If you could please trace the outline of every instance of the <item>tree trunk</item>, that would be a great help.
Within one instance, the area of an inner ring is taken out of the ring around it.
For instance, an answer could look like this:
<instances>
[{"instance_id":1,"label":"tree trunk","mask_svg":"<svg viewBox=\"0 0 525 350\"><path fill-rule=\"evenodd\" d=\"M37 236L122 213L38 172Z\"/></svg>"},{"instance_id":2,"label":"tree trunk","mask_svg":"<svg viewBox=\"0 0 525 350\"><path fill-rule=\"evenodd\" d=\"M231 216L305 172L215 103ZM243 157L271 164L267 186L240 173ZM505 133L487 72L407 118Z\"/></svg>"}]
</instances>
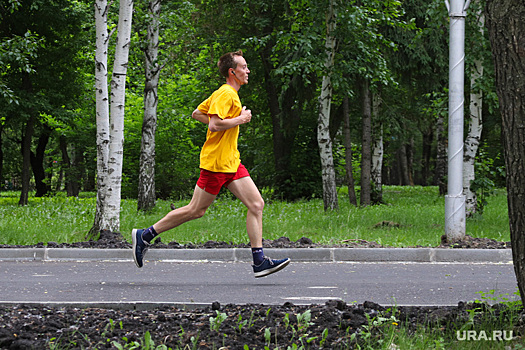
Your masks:
<instances>
[{"instance_id":1,"label":"tree trunk","mask_svg":"<svg viewBox=\"0 0 525 350\"><path fill-rule=\"evenodd\" d=\"M434 131L433 126L428 127L423 133L423 137L422 142L423 143L422 148L423 167L421 176L422 178L422 185L427 186L429 182L430 177L431 161L432 151L433 147L432 146L434 138Z\"/></svg>"},{"instance_id":2,"label":"tree trunk","mask_svg":"<svg viewBox=\"0 0 525 350\"><path fill-rule=\"evenodd\" d=\"M107 26L107 14L109 10L106 0L96 0L95 7L96 40L95 63L95 78L96 100L96 120L97 132L96 136L97 152L97 197L94 224L88 235L95 236L102 230L108 227L103 220L105 216L104 211L106 206L107 178L108 169L107 169L109 153L110 134L109 127L109 111L108 74L108 42L109 38Z\"/></svg>"},{"instance_id":3,"label":"tree trunk","mask_svg":"<svg viewBox=\"0 0 525 350\"><path fill-rule=\"evenodd\" d=\"M477 209L477 197L475 192L471 190L471 184L475 179L475 161L481 137L482 129L482 92L471 90L470 99L470 112L469 131L464 143L463 183L463 191L465 195L465 208L467 217L473 215ZM476 73L473 74L471 81L471 87L473 88L476 80L482 76L483 67L480 61L476 61Z\"/></svg>"},{"instance_id":4,"label":"tree trunk","mask_svg":"<svg viewBox=\"0 0 525 350\"><path fill-rule=\"evenodd\" d=\"M24 135L23 133L21 148L23 158L22 169L22 188L20 197L19 201L19 205L24 206L28 204L29 191L31 174L31 144L32 138L34 131L34 117L31 115L25 126Z\"/></svg>"},{"instance_id":5,"label":"tree trunk","mask_svg":"<svg viewBox=\"0 0 525 350\"><path fill-rule=\"evenodd\" d=\"M353 176L353 163L352 148L350 126L349 100L347 95L343 101L343 119L344 123L343 128L344 137L345 155L345 161L346 181L348 189L348 195L349 201L352 205L357 206L357 201Z\"/></svg>"},{"instance_id":6,"label":"tree trunk","mask_svg":"<svg viewBox=\"0 0 525 350\"><path fill-rule=\"evenodd\" d=\"M406 147L407 147L407 171L408 183L410 186L414 186L414 178L413 176L414 172L414 166L413 168L414 160L414 139L412 138L411 137L410 142Z\"/></svg>"},{"instance_id":7,"label":"tree trunk","mask_svg":"<svg viewBox=\"0 0 525 350\"><path fill-rule=\"evenodd\" d=\"M277 115L272 114L273 142L273 146L275 165L275 184L278 197L285 199L291 200L295 199L295 195L291 193L290 184L291 177L290 168L296 135L300 120L300 114L294 107L297 93L294 86L298 83L292 81L300 80L300 77L294 76L290 85L282 95L280 95L283 105Z\"/></svg>"},{"instance_id":8,"label":"tree trunk","mask_svg":"<svg viewBox=\"0 0 525 350\"><path fill-rule=\"evenodd\" d=\"M156 199L155 182L155 136L157 125L157 111L158 97L157 93L160 71L160 67L157 61L158 53L159 31L159 18L161 7L161 0L150 0L149 4L148 11L151 16L147 31L147 39L148 45L145 51L145 80L144 103L144 114L142 130L142 136L139 171L138 200L138 210L148 211L154 208Z\"/></svg>"},{"instance_id":9,"label":"tree trunk","mask_svg":"<svg viewBox=\"0 0 525 350\"><path fill-rule=\"evenodd\" d=\"M98 182L97 197L97 209L94 226L89 233L93 234L102 230L119 231L120 227L120 206L124 135L123 131L124 126L125 87L131 32L133 5L133 0L120 0L118 29L111 85L111 95L110 110L108 110L107 77L107 0L97 0L95 6L96 32L96 75L95 75L97 94L97 175Z\"/></svg>"},{"instance_id":10,"label":"tree trunk","mask_svg":"<svg viewBox=\"0 0 525 350\"><path fill-rule=\"evenodd\" d=\"M274 165L275 169L274 182L274 189L276 197L284 199L294 199L290 193L289 184L291 176L289 169L291 162L291 157L294 147L295 138L300 119L300 116L293 107L294 107L296 99L296 92L294 87L297 83L298 77L294 76L288 87L280 97L278 90L272 79L273 64L271 60L272 50L274 43L270 41L265 47L261 54L261 60L263 68L264 78L264 85L268 101L267 100L272 120ZM278 102L282 100L282 106Z\"/></svg>"},{"instance_id":11,"label":"tree trunk","mask_svg":"<svg viewBox=\"0 0 525 350\"><path fill-rule=\"evenodd\" d=\"M61 189L63 178L64 177L63 174L64 172L62 168L61 167L58 173L58 176L55 188L56 193L57 191L58 193Z\"/></svg>"},{"instance_id":12,"label":"tree trunk","mask_svg":"<svg viewBox=\"0 0 525 350\"><path fill-rule=\"evenodd\" d=\"M487 0L486 17L495 65L496 79L496 85L502 114L503 138L505 157L510 232L513 255L514 267L522 302L525 303L525 159L525 38L525 2L521 0Z\"/></svg>"},{"instance_id":13,"label":"tree trunk","mask_svg":"<svg viewBox=\"0 0 525 350\"><path fill-rule=\"evenodd\" d=\"M471 190L471 184L475 179L475 163L476 155L478 150L482 132L482 109L483 95L481 90L475 90L476 81L483 76L483 62L479 59L475 61L474 70L471 77L470 108L470 112L469 131L466 137L464 144L463 173L463 192L465 196L465 209L467 218L471 216L477 211L477 197L475 192ZM484 22L484 18L482 14L478 14L480 23L480 30L483 35Z\"/></svg>"},{"instance_id":14,"label":"tree trunk","mask_svg":"<svg viewBox=\"0 0 525 350\"><path fill-rule=\"evenodd\" d=\"M44 166L45 151L51 134L51 130L48 126L44 125L40 136L38 140L38 144L35 153L31 152L30 155L31 165L33 172L35 183L36 190L35 197L42 197L48 194L49 190L49 186L46 182L46 176Z\"/></svg>"},{"instance_id":15,"label":"tree trunk","mask_svg":"<svg viewBox=\"0 0 525 350\"><path fill-rule=\"evenodd\" d=\"M448 171L447 167L448 163L447 161L448 157L447 152L447 138L445 133L444 122L444 116L439 113L436 125L437 151L436 163L435 172L435 182L438 186L440 195L443 196L446 194L447 189L447 185L445 177Z\"/></svg>"},{"instance_id":16,"label":"tree trunk","mask_svg":"<svg viewBox=\"0 0 525 350\"><path fill-rule=\"evenodd\" d=\"M272 120L273 136L273 152L274 158L275 176L274 180L276 195L283 198L281 189L285 188L285 184L287 179L287 167L289 163L290 157L293 147L293 142L286 143L285 134L283 130L285 124L281 122L281 117L282 112L279 106L279 98L277 93L277 89L272 80L271 73L273 65L270 59L271 55L271 49L273 42L266 46L261 54L261 58L264 76L264 84L267 97L267 101ZM292 130L294 138L296 134Z\"/></svg>"},{"instance_id":17,"label":"tree trunk","mask_svg":"<svg viewBox=\"0 0 525 350\"><path fill-rule=\"evenodd\" d=\"M326 26L327 30L325 47L327 56L325 63L326 72L323 78L321 92L319 99L318 133L317 133L322 169L323 195L324 209L331 210L338 209L338 203L332 145L332 140L330 134L330 115L332 94L331 73L334 64L335 48L336 39L333 35L336 25L335 14L332 1L330 1L326 18Z\"/></svg>"},{"instance_id":18,"label":"tree trunk","mask_svg":"<svg viewBox=\"0 0 525 350\"><path fill-rule=\"evenodd\" d=\"M66 192L69 193L70 191L70 186L68 183L68 177L67 175L70 169L71 165L70 158L67 149L67 144L65 136L61 135L59 138L59 147L61 152L62 158L62 163L60 168L61 174L64 172L66 173L66 186L65 184ZM58 192L59 188L57 188Z\"/></svg>"},{"instance_id":19,"label":"tree trunk","mask_svg":"<svg viewBox=\"0 0 525 350\"><path fill-rule=\"evenodd\" d=\"M373 107L372 111L375 122L373 139L374 139L372 152L371 173L371 182L374 187L371 193L371 199L372 203L377 204L382 203L382 171L383 155L384 151L383 146L383 125L379 117L380 109L380 94L374 94L373 99Z\"/></svg>"},{"instance_id":20,"label":"tree trunk","mask_svg":"<svg viewBox=\"0 0 525 350\"><path fill-rule=\"evenodd\" d=\"M372 159L371 150L372 145L371 125L372 114L371 101L371 93L369 87L369 83L367 79L363 79L362 90L362 109L363 114L362 117L362 148L361 171L361 187L360 206L367 206L371 204L371 163Z\"/></svg>"},{"instance_id":21,"label":"tree trunk","mask_svg":"<svg viewBox=\"0 0 525 350\"><path fill-rule=\"evenodd\" d=\"M21 151L22 153L22 177L21 175L22 187L19 201L19 205L24 206L28 204L29 191L31 174L31 147L35 121L34 112L31 108L28 112L29 114L29 118L25 125L22 135ZM29 93L33 91L32 83L27 72L22 77L22 81L23 89Z\"/></svg>"},{"instance_id":22,"label":"tree trunk","mask_svg":"<svg viewBox=\"0 0 525 350\"><path fill-rule=\"evenodd\" d=\"M83 155L84 150L83 146L74 144L72 151L73 160L72 165L75 169L75 173L77 174L77 192L75 196L79 196L78 195L83 187L84 187L87 180L84 153Z\"/></svg>"},{"instance_id":23,"label":"tree trunk","mask_svg":"<svg viewBox=\"0 0 525 350\"><path fill-rule=\"evenodd\" d=\"M384 126L380 125L376 134L375 134L372 153L371 177L371 181L374 187L371 196L371 202L378 204L382 202L382 166L384 150L383 141L383 127Z\"/></svg>"},{"instance_id":24,"label":"tree trunk","mask_svg":"<svg viewBox=\"0 0 525 350\"><path fill-rule=\"evenodd\" d=\"M74 162L69 155L67 141L65 136L61 135L59 138L59 144L62 156L62 160L61 173L65 173L65 184L66 192L68 197L74 197L78 196L79 190L79 186L78 182L79 176L76 176L80 174L74 166Z\"/></svg>"},{"instance_id":25,"label":"tree trunk","mask_svg":"<svg viewBox=\"0 0 525 350\"><path fill-rule=\"evenodd\" d=\"M133 0L120 0L118 30L111 84L110 117L110 139L108 165L108 190L106 193L106 207L104 211L104 219L106 226L102 228L115 232L120 231L120 213L121 191L123 157L124 137L125 90L126 78L129 52L129 48L131 44L131 31L133 7Z\"/></svg>"},{"instance_id":26,"label":"tree trunk","mask_svg":"<svg viewBox=\"0 0 525 350\"><path fill-rule=\"evenodd\" d=\"M399 184L403 186L407 186L410 185L409 170L408 161L407 146L404 142L400 147L398 151L399 173L399 179L400 183Z\"/></svg>"},{"instance_id":27,"label":"tree trunk","mask_svg":"<svg viewBox=\"0 0 525 350\"><path fill-rule=\"evenodd\" d=\"M71 155L70 159L71 163L71 167L67 184L68 184L67 189L67 197L78 197L80 190L80 183L82 179L82 174L83 174L82 170L79 165L78 159L78 152L74 143L70 143Z\"/></svg>"}]
</instances>

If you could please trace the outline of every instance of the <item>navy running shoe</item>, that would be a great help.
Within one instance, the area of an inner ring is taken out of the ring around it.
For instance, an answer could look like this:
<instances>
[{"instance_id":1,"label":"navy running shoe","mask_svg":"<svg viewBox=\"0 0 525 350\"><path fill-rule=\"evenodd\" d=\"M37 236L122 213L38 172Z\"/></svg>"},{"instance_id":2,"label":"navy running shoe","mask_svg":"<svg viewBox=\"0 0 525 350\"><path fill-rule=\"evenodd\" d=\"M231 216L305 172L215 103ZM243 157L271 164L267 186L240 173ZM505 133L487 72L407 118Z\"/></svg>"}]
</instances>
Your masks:
<instances>
[{"instance_id":1,"label":"navy running shoe","mask_svg":"<svg viewBox=\"0 0 525 350\"><path fill-rule=\"evenodd\" d=\"M143 261L146 253L149 248L150 244L146 242L142 239L142 234L144 230L140 229L132 229L132 241L133 257L137 267L141 268L143 265Z\"/></svg>"},{"instance_id":2,"label":"navy running shoe","mask_svg":"<svg viewBox=\"0 0 525 350\"><path fill-rule=\"evenodd\" d=\"M264 260L261 264L257 265L252 265L254 270L255 278L258 278L266 276L279 271L286 267L291 261L289 258L275 260L265 256Z\"/></svg>"}]
</instances>

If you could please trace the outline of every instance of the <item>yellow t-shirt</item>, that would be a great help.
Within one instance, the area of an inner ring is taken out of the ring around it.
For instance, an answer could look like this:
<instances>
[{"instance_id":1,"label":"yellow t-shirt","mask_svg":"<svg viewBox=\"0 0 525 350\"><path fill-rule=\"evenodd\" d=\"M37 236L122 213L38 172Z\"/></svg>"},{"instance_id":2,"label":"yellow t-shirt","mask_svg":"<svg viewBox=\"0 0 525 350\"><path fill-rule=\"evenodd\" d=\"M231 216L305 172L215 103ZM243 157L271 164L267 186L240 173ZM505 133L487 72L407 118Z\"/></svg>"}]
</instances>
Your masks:
<instances>
[{"instance_id":1,"label":"yellow t-shirt","mask_svg":"<svg viewBox=\"0 0 525 350\"><path fill-rule=\"evenodd\" d=\"M237 148L237 144L239 132L239 126L234 127L226 130L215 132L211 132L208 128L206 139L200 154L200 168L214 172L235 173L240 165L240 154ZM221 119L234 118L240 115L242 107L237 91L228 84L224 84L207 99L198 106L198 109L209 116L216 115Z\"/></svg>"}]
</instances>

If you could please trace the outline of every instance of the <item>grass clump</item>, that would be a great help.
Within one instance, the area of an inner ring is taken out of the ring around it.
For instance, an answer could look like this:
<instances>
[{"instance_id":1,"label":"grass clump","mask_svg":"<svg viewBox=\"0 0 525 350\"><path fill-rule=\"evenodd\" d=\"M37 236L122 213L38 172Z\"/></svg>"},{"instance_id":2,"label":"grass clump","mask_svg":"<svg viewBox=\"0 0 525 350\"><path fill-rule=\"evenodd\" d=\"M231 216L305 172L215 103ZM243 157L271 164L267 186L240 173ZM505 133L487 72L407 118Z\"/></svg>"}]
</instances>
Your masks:
<instances>
[{"instance_id":1,"label":"grass clump","mask_svg":"<svg viewBox=\"0 0 525 350\"><path fill-rule=\"evenodd\" d=\"M426 315L424 310L420 310L416 320L404 307L388 309L373 317L367 316L368 324L364 326L357 332L351 335L353 348L358 349L376 350L381 349L387 350L410 349L461 350L465 349L488 350L496 349L507 350L525 350L523 343L523 326L520 320L523 314L523 309L521 301L510 301L506 295L494 296L494 290L487 293L481 293L481 299L457 307L453 312L439 314L439 317L432 317L430 312Z\"/></svg>"}]
</instances>

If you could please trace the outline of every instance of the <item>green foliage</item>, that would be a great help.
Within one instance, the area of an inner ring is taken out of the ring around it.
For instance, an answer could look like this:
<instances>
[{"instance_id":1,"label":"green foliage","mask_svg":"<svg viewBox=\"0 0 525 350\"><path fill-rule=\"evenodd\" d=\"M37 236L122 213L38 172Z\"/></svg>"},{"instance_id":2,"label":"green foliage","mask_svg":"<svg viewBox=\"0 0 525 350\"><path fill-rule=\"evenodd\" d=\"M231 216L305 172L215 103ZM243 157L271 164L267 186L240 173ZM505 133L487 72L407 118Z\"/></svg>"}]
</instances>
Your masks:
<instances>
[{"instance_id":1,"label":"green foliage","mask_svg":"<svg viewBox=\"0 0 525 350\"><path fill-rule=\"evenodd\" d=\"M227 314L226 313L222 313L217 310L216 311L216 317L210 317L209 320L210 326L210 330L214 331L219 332L220 327L222 323L226 320L227 316Z\"/></svg>"},{"instance_id":2,"label":"green foliage","mask_svg":"<svg viewBox=\"0 0 525 350\"><path fill-rule=\"evenodd\" d=\"M435 246L440 243L440 238L444 231L444 198L439 196L437 187L413 187L385 186L383 195L384 205L361 208L354 207L348 203L346 188L339 189L340 211L332 213L324 213L321 199L290 203L276 201L263 194L266 202L264 213L264 239L277 239L284 236L296 241L305 236L316 242L337 244L363 240L374 241L386 246L399 247L418 246ZM67 198L63 192L59 196L40 198L30 197L28 207L17 206L19 192L2 192L0 198L0 218L9 218L9 220L0 220L0 231L5 233L0 238L0 244L35 244L39 242L72 242L83 241L93 222L96 200L94 193L81 193L79 198ZM211 240L239 243L247 242L245 222L246 218L246 209L240 201L222 195L208 210L203 218L185 224L162 234L162 242L196 243ZM483 216L476 216L467 220L466 235L490 238L500 241L510 241L506 193L499 189L490 197ZM149 227L169 212L172 202L177 208L186 205L188 200L172 201L159 200L156 207L150 213L137 213L137 200L122 200L121 231L126 239L130 239L129 234L133 228ZM42 226L50 229L41 230Z\"/></svg>"},{"instance_id":3,"label":"green foliage","mask_svg":"<svg viewBox=\"0 0 525 350\"><path fill-rule=\"evenodd\" d=\"M159 199L182 199L190 197L198 174L199 154L207 127L190 119L191 111L224 81L217 73L216 61L223 52L243 49L251 70L250 83L239 90L241 101L254 111L252 122L242 127L239 143L242 160L259 186L269 190L273 198L288 200L316 199L322 196L321 173L316 133L317 123L317 98L324 73L326 0L274 0L266 1L222 0L185 1L177 0L162 3L158 64L162 66L159 94L156 157L156 188ZM66 180L78 179L84 190L94 190L96 174L95 118L93 88L94 23L91 4L83 1L22 1L8 0L0 5L0 123L3 157L1 185L7 180L12 189L19 189L21 169L20 143L25 122L31 114L36 117L35 140L49 127L52 131L45 156L46 184L53 190L62 189ZM432 138L437 115L446 113L446 95L443 91L448 74L448 16L442 0L356 1L337 2L337 50L333 75L333 122L335 132L339 129L340 104L345 96L350 97L351 129L354 146L354 178L359 178L361 133L359 83L362 77L370 79L374 93L381 93L382 103L381 114L376 120L383 123L385 144L384 165L387 183L395 183L398 164L397 153L401 145L413 145L414 177L417 184L432 184L436 142ZM145 2L136 2L127 82L124 172L122 192L124 199L136 198L143 109L145 29L149 21ZM502 169L500 124L490 51L479 14L484 2L472 2L467 22L467 74L473 70L475 58L483 61L486 73L471 89L484 91L484 139L487 144L483 157L494 160L492 168ZM504 185L498 171L480 168L479 188ZM340 134L333 139L338 180L344 179L344 151ZM61 141L66 142L72 169L68 169L60 149ZM108 27L114 30L117 18L116 6L110 6ZM431 137L429 151L424 155L419 151L426 148L424 137ZM29 89L22 81L31 83Z\"/></svg>"},{"instance_id":4,"label":"green foliage","mask_svg":"<svg viewBox=\"0 0 525 350\"><path fill-rule=\"evenodd\" d=\"M5 80L10 74L23 72L30 74L35 73L33 61L36 57L38 48L42 43L42 40L38 38L38 35L29 30L23 35L18 35L14 34L11 38L7 38L0 41L0 98L3 98L5 104L14 104L18 105L19 101L13 90L7 85Z\"/></svg>"},{"instance_id":5,"label":"green foliage","mask_svg":"<svg viewBox=\"0 0 525 350\"><path fill-rule=\"evenodd\" d=\"M360 331L352 334L350 338L356 345L357 349L365 349L369 350L382 349L391 349L394 344L394 339L396 336L396 329L399 325L399 320L395 317L396 311L392 310L389 316L382 313L376 316L370 316L369 314L365 314L368 324L362 327Z\"/></svg>"},{"instance_id":6,"label":"green foliage","mask_svg":"<svg viewBox=\"0 0 525 350\"><path fill-rule=\"evenodd\" d=\"M90 64L92 57L89 37L90 31L91 7L83 2L59 0L51 1L9 1L10 10L2 13L0 32L0 82L7 90L0 88L0 117L2 133L2 152L10 157L4 159L0 176L3 186L5 179L9 179L11 185L16 188L20 181L21 167L20 141L23 135L26 121L31 117L35 120L34 135L41 142L46 140L46 135L51 130L49 145L44 142L39 146L47 148L47 157L42 164L34 163L35 168L42 166L48 170L47 187L51 186L53 178L52 166L60 155L60 150L57 146L59 137L68 137L74 134L71 139L76 141L77 148L82 156L89 154L87 148L94 145L83 127L89 122L85 108L92 108L86 92L92 89L92 81L88 82L92 68ZM77 165L84 168L84 161L77 157ZM64 169L65 176L69 179L72 175ZM85 69L89 66L89 74ZM79 122L81 115L83 120Z\"/></svg>"},{"instance_id":7,"label":"green foliage","mask_svg":"<svg viewBox=\"0 0 525 350\"><path fill-rule=\"evenodd\" d=\"M116 341L112 341L111 343L116 349L121 350L127 349L132 350L130 349L151 350L165 350L172 349L163 344L156 346L149 331L146 331L143 338L140 343L136 341L127 342L123 345Z\"/></svg>"},{"instance_id":8,"label":"green foliage","mask_svg":"<svg viewBox=\"0 0 525 350\"><path fill-rule=\"evenodd\" d=\"M499 154L495 159L490 158L486 152L486 144L479 149L475 164L475 178L471 183L471 190L476 193L477 199L477 208L476 212L481 215L484 211L488 203L488 197L494 194L494 192L497 188L496 183L504 183L505 175L505 171L503 167L495 165L500 158Z\"/></svg>"}]
</instances>

